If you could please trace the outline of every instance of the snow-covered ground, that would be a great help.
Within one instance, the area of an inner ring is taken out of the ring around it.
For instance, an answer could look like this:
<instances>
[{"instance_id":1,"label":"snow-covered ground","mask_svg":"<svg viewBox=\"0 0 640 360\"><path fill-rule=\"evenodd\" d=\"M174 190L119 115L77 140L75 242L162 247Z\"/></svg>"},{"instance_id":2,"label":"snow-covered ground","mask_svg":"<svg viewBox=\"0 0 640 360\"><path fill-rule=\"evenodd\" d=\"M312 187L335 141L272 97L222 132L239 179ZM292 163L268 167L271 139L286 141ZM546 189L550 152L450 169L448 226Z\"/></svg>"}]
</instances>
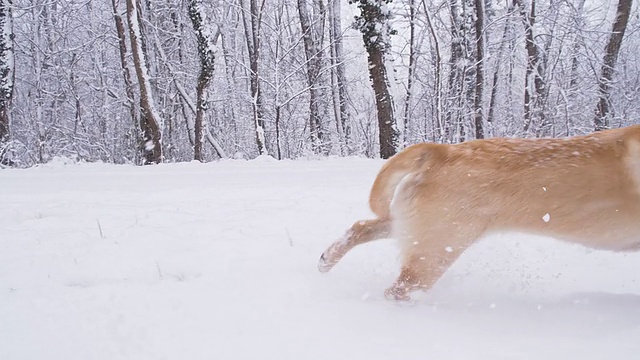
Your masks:
<instances>
[{"instance_id":1,"label":"snow-covered ground","mask_svg":"<svg viewBox=\"0 0 640 360\"><path fill-rule=\"evenodd\" d=\"M320 274L315 267L320 253L354 221L368 217L367 192L382 161L350 158L313 161L225 161L207 164L191 163L140 167L97 164L54 164L26 170L0 170L0 360L145 359L369 359L638 359L640 355L640 255L594 251L549 239L513 234L491 236L469 250L430 292L416 294L412 304L399 304L384 299L383 292L398 274L398 252L393 241L382 241L358 247L328 274Z\"/></svg>"}]
</instances>

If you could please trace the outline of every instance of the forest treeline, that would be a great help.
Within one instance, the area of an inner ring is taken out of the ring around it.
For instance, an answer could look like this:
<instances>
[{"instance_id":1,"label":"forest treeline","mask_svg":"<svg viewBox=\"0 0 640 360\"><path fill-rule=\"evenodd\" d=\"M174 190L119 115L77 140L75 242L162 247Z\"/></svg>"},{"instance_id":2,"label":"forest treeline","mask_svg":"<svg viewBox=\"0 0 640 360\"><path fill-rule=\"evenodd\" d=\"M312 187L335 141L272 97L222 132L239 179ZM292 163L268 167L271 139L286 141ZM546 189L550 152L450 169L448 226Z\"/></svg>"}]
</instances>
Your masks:
<instances>
[{"instance_id":1,"label":"forest treeline","mask_svg":"<svg viewBox=\"0 0 640 360\"><path fill-rule=\"evenodd\" d=\"M86 161L144 164L269 155L278 159L334 155L359 155L387 158L409 144L426 141L453 143L489 137L559 137L639 123L640 117L640 15L631 0L221 0L0 0L0 163L24 168L60 156Z\"/></svg>"}]
</instances>

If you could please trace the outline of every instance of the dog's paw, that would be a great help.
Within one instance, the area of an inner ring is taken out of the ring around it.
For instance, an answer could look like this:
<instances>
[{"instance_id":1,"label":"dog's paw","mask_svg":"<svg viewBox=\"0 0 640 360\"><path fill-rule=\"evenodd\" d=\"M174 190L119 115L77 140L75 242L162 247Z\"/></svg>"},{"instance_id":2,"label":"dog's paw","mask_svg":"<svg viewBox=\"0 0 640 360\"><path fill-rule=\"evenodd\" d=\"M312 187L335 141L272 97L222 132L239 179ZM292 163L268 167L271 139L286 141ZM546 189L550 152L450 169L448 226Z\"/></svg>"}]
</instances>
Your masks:
<instances>
[{"instance_id":1,"label":"dog's paw","mask_svg":"<svg viewBox=\"0 0 640 360\"><path fill-rule=\"evenodd\" d=\"M412 298L408 296L407 293L406 289L402 288L395 287L391 287L385 291L385 298L389 300L399 301L404 302L410 302Z\"/></svg>"},{"instance_id":2,"label":"dog's paw","mask_svg":"<svg viewBox=\"0 0 640 360\"><path fill-rule=\"evenodd\" d=\"M335 262L328 261L327 257L326 252L321 255L321 256L318 262L318 269L321 273L325 273L332 269L332 268L335 264Z\"/></svg>"}]
</instances>

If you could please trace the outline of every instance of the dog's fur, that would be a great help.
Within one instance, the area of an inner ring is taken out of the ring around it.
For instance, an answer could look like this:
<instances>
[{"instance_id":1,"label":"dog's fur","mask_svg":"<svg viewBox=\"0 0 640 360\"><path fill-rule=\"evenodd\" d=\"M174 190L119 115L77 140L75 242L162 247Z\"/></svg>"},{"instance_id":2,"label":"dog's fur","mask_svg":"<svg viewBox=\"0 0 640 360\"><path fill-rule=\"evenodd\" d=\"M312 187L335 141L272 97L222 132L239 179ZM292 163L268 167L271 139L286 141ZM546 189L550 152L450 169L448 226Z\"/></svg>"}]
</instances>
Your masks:
<instances>
[{"instance_id":1,"label":"dog's fur","mask_svg":"<svg viewBox=\"0 0 640 360\"><path fill-rule=\"evenodd\" d=\"M426 143L411 146L388 160L379 172L370 194L370 206L377 219L356 222L341 239L333 244L322 254L318 265L320 272L327 272L350 250L357 245L381 238L393 237L400 240L403 262L400 275L386 293L387 297L407 301L409 291L430 288L456 259L484 233L500 231L515 231L544 235L594 248L621 251L640 250L640 124L629 127L604 131L585 136L560 139L495 139L471 141L454 145Z\"/></svg>"}]
</instances>

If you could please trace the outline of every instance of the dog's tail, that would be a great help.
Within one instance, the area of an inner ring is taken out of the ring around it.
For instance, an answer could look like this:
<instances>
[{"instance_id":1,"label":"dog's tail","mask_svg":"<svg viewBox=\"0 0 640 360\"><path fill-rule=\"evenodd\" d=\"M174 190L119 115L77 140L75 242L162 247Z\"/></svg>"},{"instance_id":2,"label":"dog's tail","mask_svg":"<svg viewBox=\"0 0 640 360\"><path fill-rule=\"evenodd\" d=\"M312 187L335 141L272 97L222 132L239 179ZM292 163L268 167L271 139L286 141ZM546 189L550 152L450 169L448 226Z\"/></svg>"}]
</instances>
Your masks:
<instances>
[{"instance_id":1,"label":"dog's tail","mask_svg":"<svg viewBox=\"0 0 640 360\"><path fill-rule=\"evenodd\" d=\"M442 148L440 145L423 143L411 146L392 157L385 163L378 174L374 183L370 194L369 203L371 210L380 218L390 218L390 207L398 187L404 178L408 175L415 173L424 168L430 168L435 162L435 158L441 154Z\"/></svg>"}]
</instances>

